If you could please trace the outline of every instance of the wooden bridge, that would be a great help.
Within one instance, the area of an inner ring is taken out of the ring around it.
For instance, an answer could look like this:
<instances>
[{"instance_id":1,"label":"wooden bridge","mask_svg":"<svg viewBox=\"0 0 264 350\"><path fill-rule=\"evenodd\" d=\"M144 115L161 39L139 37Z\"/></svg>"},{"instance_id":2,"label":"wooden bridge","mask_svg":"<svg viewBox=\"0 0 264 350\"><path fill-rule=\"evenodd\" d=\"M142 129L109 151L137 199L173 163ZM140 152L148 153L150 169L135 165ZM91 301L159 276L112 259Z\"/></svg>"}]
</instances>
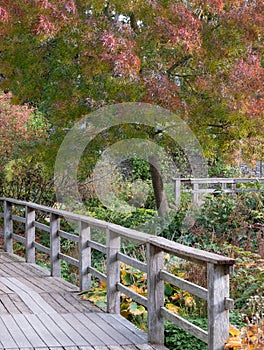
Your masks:
<instances>
[{"instance_id":1,"label":"wooden bridge","mask_svg":"<svg viewBox=\"0 0 264 350\"><path fill-rule=\"evenodd\" d=\"M209 194L216 194L218 193L231 194L247 192L264 192L264 188L260 189L258 185L264 183L264 178L174 178L175 186L175 195L176 203L180 204L181 194L183 192L187 192L191 193L193 203L199 204L203 202L204 195Z\"/></svg>"},{"instance_id":2,"label":"wooden bridge","mask_svg":"<svg viewBox=\"0 0 264 350\"><path fill-rule=\"evenodd\" d=\"M0 252L0 349L41 349L120 350L150 350L164 348L164 322L165 318L207 343L209 350L222 350L224 346L223 341L228 338L229 310L234 303L229 297L229 275L235 260L181 245L171 241L84 216L12 199L0 198L0 218L3 222L4 251ZM178 315L173 313L164 307L164 285L166 281L207 301L208 311L208 331L199 328ZM165 270L163 252L206 266L207 272L207 289L175 276ZM148 311L148 334L141 331L120 315L120 292L146 307ZM120 282L120 266L122 262L147 274L148 292L147 297L138 294ZM77 292L90 289L92 275L107 283L107 313L86 301L80 299ZM140 261L121 252L121 240L137 243L145 247L146 254L145 261ZM77 267L79 272L79 288L61 279L61 259ZM106 257L106 273L101 272L92 265L92 251L98 251ZM78 258L67 255L61 251L61 240L68 240L78 245ZM42 252L50 256L50 272L35 265L36 251ZM13 240L22 243L25 247L25 260L13 254ZM50 242L47 247L40 243L36 236L44 231L50 234ZM15 233L14 226L18 223L23 225L25 234ZM61 223L68 221L74 229L66 231L62 229ZM100 240L93 238L94 234Z\"/></svg>"}]
</instances>

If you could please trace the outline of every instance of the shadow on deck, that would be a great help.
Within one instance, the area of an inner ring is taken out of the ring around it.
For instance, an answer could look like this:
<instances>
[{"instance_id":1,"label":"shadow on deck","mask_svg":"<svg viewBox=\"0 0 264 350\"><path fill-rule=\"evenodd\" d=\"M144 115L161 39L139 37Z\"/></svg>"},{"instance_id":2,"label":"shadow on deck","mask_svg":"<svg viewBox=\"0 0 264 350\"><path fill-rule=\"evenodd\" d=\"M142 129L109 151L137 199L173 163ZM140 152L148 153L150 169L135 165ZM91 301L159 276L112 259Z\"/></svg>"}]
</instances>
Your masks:
<instances>
[{"instance_id":1,"label":"shadow on deck","mask_svg":"<svg viewBox=\"0 0 264 350\"><path fill-rule=\"evenodd\" d=\"M114 314L107 314L89 302L80 299L78 295L78 288L60 278L50 277L48 271L34 264L25 263L23 259L15 255L0 251L0 349L51 349L110 350L149 350L165 348L152 346L147 343L147 335L121 316Z\"/></svg>"}]
</instances>

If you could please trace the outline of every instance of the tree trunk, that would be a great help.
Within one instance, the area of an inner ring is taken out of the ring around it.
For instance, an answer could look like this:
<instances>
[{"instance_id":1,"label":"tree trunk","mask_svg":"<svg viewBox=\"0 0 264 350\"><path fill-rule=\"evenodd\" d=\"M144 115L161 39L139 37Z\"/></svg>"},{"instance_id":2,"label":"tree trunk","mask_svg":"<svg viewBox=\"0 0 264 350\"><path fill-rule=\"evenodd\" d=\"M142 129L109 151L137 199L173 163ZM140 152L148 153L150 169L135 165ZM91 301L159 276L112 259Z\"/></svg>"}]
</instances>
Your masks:
<instances>
[{"instance_id":1,"label":"tree trunk","mask_svg":"<svg viewBox=\"0 0 264 350\"><path fill-rule=\"evenodd\" d=\"M168 215L169 209L169 208L165 191L161 174L160 163L157 155L151 155L149 158L150 170L155 199L156 204L158 212L158 215L161 217Z\"/></svg>"}]
</instances>

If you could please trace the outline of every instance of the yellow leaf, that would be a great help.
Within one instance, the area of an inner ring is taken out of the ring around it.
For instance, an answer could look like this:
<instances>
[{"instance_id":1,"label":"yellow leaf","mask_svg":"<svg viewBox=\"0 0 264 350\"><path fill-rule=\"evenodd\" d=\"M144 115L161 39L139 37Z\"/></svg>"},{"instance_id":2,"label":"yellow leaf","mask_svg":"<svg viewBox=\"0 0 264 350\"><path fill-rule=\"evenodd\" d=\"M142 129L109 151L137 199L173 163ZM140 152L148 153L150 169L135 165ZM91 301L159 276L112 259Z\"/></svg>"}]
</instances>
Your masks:
<instances>
[{"instance_id":1,"label":"yellow leaf","mask_svg":"<svg viewBox=\"0 0 264 350\"><path fill-rule=\"evenodd\" d=\"M167 303L169 304L166 304L166 308L170 311L176 313L178 313L178 310L181 308L171 303Z\"/></svg>"},{"instance_id":2,"label":"yellow leaf","mask_svg":"<svg viewBox=\"0 0 264 350\"><path fill-rule=\"evenodd\" d=\"M243 345L241 344L241 340L236 337L229 339L228 343L225 345L224 349L237 349L235 348L241 349Z\"/></svg>"},{"instance_id":3,"label":"yellow leaf","mask_svg":"<svg viewBox=\"0 0 264 350\"><path fill-rule=\"evenodd\" d=\"M240 335L240 331L234 326L230 324L229 327L229 332L231 336L238 336Z\"/></svg>"},{"instance_id":4,"label":"yellow leaf","mask_svg":"<svg viewBox=\"0 0 264 350\"><path fill-rule=\"evenodd\" d=\"M190 307L195 306L195 301L193 297L189 296L190 297L186 297L184 300L185 305L186 307Z\"/></svg>"}]
</instances>

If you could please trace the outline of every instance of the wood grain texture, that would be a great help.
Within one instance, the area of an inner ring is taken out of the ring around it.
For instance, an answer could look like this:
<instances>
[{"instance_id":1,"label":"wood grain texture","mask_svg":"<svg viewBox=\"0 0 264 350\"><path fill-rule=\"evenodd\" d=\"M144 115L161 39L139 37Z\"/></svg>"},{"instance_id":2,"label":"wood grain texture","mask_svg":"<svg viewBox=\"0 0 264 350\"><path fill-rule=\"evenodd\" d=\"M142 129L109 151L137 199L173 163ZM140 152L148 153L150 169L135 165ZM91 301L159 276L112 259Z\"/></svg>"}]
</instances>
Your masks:
<instances>
[{"instance_id":1,"label":"wood grain texture","mask_svg":"<svg viewBox=\"0 0 264 350\"><path fill-rule=\"evenodd\" d=\"M80 299L76 292L77 288L59 278L50 277L45 270L33 264L26 264L23 259L7 253L0 252L0 266L4 268L4 276L0 274L0 348L8 350L34 350L81 350L97 350L101 349L114 350L137 350L137 345L147 344L147 335L119 315L105 313L95 306L86 301Z\"/></svg>"}]
</instances>

